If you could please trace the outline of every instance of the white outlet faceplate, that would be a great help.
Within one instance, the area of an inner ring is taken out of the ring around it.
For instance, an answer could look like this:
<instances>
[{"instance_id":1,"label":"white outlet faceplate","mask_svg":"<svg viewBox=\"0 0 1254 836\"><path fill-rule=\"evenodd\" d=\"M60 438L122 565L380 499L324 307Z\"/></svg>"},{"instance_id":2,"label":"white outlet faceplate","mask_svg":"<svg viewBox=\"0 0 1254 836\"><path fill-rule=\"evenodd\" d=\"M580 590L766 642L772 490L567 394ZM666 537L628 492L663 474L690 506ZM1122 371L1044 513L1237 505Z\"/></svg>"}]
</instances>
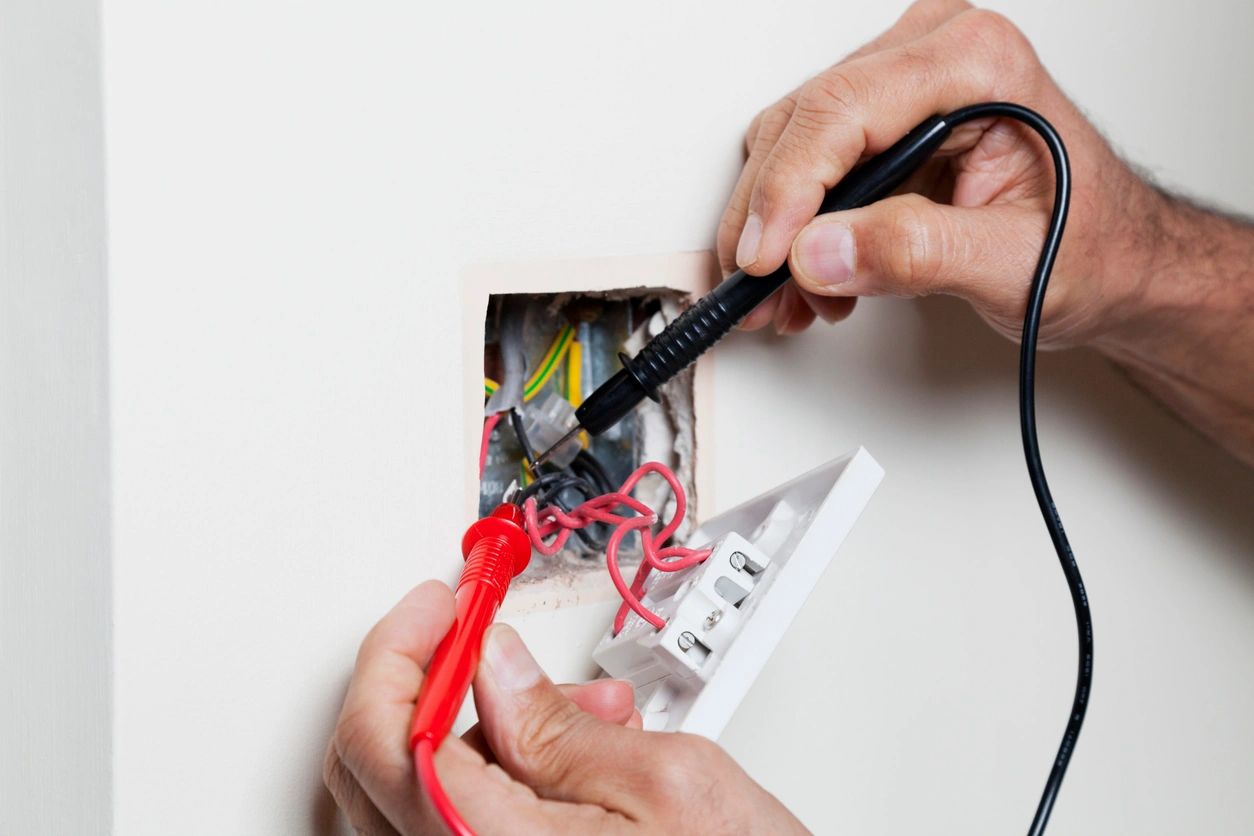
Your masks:
<instances>
[{"instance_id":1,"label":"white outlet faceplate","mask_svg":"<svg viewBox=\"0 0 1254 836\"><path fill-rule=\"evenodd\" d=\"M883 471L866 450L861 448L705 522L689 539L688 546L713 546L712 555L701 564L676 573L651 573L642 603L668 622L659 631L632 612L617 637L608 629L593 653L593 658L608 675L632 681L645 729L696 733L714 739L718 737L815 586L882 479Z\"/></svg>"}]
</instances>

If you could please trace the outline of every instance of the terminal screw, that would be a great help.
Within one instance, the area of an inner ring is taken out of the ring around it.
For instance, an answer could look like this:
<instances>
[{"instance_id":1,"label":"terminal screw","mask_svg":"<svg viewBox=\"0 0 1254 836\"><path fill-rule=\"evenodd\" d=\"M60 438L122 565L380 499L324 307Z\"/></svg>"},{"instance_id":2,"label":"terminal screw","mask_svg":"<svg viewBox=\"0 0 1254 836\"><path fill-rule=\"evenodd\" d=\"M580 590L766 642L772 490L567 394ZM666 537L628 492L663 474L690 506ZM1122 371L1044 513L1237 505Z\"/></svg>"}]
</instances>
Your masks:
<instances>
[{"instance_id":1,"label":"terminal screw","mask_svg":"<svg viewBox=\"0 0 1254 836\"><path fill-rule=\"evenodd\" d=\"M731 566L737 570L742 570L746 566L747 558L742 552L737 551L731 554L729 561Z\"/></svg>"},{"instance_id":2,"label":"terminal screw","mask_svg":"<svg viewBox=\"0 0 1254 836\"><path fill-rule=\"evenodd\" d=\"M685 631L678 636L678 645L681 650L686 652L696 645L697 640L693 633Z\"/></svg>"}]
</instances>

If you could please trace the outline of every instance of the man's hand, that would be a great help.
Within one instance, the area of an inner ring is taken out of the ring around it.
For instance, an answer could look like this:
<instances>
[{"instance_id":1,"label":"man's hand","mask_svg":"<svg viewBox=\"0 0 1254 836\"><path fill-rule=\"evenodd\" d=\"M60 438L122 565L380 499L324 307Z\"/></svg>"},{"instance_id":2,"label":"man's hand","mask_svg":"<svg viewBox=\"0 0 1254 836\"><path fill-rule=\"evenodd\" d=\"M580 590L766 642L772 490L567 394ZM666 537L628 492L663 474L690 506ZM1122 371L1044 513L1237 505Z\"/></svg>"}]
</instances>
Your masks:
<instances>
[{"instance_id":1,"label":"man's hand","mask_svg":"<svg viewBox=\"0 0 1254 836\"><path fill-rule=\"evenodd\" d=\"M824 194L860 161L887 148L925 118L982 101L1009 100L1041 111L1066 138L1073 162L1075 190L1071 220L1050 290L1042 335L1046 344L1074 344L1092 339L1136 285L1134 277L1093 279L1104 265L1093 255L1130 226L1129 214L1153 203L1153 193L1124 165L1052 82L1026 38L1004 17L957 0L920 0L886 33L757 115L745 138L748 158L721 225L717 244L725 271L738 266L755 275L766 275L788 259L796 281L748 318L745 327L756 328L773 319L781 334L802 330L819 314L830 321L848 315L856 296L946 293L964 297L999 331L1014 338L1021 328L1026 288L1040 248L1053 197L1053 171L1043 145L1026 127L1007 120L985 120L962 126L899 195L864 208L814 217Z\"/></svg>"},{"instance_id":2,"label":"man's hand","mask_svg":"<svg viewBox=\"0 0 1254 836\"><path fill-rule=\"evenodd\" d=\"M1254 234L1249 225L1183 204L1146 183L1124 163L1055 85L1024 35L1004 17L957 0L918 0L885 34L767 108L752 121L746 139L747 160L719 228L718 249L722 268L763 276L788 261L795 281L745 319L744 328L757 328L773 320L780 334L802 331L818 316L833 322L851 313L856 296L950 294L966 299L998 332L1015 339L1021 331L1027 292L1052 204L1054 174L1044 144L1026 127L1004 119L974 122L957 129L940 151L897 195L863 208L814 217L826 192L860 161L887 148L925 118L983 101L1006 100L1033 108L1053 123L1067 144L1074 174L1071 214L1047 295L1041 333L1042 347L1090 344L1119 362L1143 385L1244 458L1254 463Z\"/></svg>"},{"instance_id":3,"label":"man's hand","mask_svg":"<svg viewBox=\"0 0 1254 836\"><path fill-rule=\"evenodd\" d=\"M804 828L777 800L751 780L717 745L696 736L641 731L629 683L603 680L574 687L551 684L511 627L496 625L488 633L473 692L481 723L460 739L451 737L440 746L434 762L446 793L468 823L478 834L577 833L737 832L772 833L804 832ZM323 779L357 831L366 835L441 833L443 828L417 784L407 743L409 722L427 663L454 618L453 598L446 585L428 581L405 597L364 639L344 706L326 757Z\"/></svg>"}]
</instances>

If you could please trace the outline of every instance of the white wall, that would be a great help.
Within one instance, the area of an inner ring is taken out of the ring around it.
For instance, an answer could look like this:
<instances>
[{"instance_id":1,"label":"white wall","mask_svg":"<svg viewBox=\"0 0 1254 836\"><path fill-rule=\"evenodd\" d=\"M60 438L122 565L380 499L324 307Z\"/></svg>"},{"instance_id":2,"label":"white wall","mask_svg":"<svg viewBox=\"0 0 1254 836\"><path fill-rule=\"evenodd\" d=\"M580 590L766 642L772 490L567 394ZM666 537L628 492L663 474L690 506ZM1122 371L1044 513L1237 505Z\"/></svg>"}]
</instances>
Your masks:
<instances>
[{"instance_id":1,"label":"white wall","mask_svg":"<svg viewBox=\"0 0 1254 836\"><path fill-rule=\"evenodd\" d=\"M902 3L638 4L337 2L103 0L113 482L115 825L118 834L329 832L331 819L319 787L319 759L358 638L413 582L456 572L462 493L441 481L464 470L460 376L458 271L479 260L669 252L708 247L737 167L741 131L758 108L892 22ZM1029 820L1069 703L1075 648L1067 595L1022 472L1015 420L1014 353L957 303L866 303L849 323L789 341L741 334L719 350L716 367L718 508L864 442L889 470L885 485L724 739L743 764L820 832L1013 832ZM1134 391L1098 359L1079 353L1045 358L1039 395L1046 462L1090 588L1096 618L1097 692L1054 822L1059 833L1239 831L1253 814L1254 686L1254 533L1248 511L1254 478ZM1238 2L1006 3L1063 84L1131 156L1172 182L1246 210L1254 209L1253 110L1244 103L1254 11ZM543 658L560 668L578 660L553 631L535 632Z\"/></svg>"},{"instance_id":2,"label":"white wall","mask_svg":"<svg viewBox=\"0 0 1254 836\"><path fill-rule=\"evenodd\" d=\"M109 552L108 399L106 350L104 185L97 4L88 0L5 0L0 3L0 809L0 832L30 834L92 834L109 832L111 808L110 556Z\"/></svg>"}]
</instances>

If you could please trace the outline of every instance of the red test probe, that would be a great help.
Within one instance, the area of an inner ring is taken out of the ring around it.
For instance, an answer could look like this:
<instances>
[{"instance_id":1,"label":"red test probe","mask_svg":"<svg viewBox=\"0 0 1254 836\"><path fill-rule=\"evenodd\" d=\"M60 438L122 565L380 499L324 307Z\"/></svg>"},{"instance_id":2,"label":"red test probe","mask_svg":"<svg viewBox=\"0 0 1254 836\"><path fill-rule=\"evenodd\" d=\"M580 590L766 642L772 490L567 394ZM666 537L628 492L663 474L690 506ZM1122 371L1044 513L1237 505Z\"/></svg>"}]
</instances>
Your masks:
<instances>
[{"instance_id":1,"label":"red test probe","mask_svg":"<svg viewBox=\"0 0 1254 836\"><path fill-rule=\"evenodd\" d=\"M532 551L531 541L524 529L524 514L518 506L504 502L489 515L470 526L463 538L462 549L466 561L455 591L456 620L436 650L420 691L411 724L409 741L419 782L447 827L456 836L474 836L472 831L446 796L435 772L433 760L435 751L451 729L478 667L484 634L502 604L511 580L527 567Z\"/></svg>"}]
</instances>

